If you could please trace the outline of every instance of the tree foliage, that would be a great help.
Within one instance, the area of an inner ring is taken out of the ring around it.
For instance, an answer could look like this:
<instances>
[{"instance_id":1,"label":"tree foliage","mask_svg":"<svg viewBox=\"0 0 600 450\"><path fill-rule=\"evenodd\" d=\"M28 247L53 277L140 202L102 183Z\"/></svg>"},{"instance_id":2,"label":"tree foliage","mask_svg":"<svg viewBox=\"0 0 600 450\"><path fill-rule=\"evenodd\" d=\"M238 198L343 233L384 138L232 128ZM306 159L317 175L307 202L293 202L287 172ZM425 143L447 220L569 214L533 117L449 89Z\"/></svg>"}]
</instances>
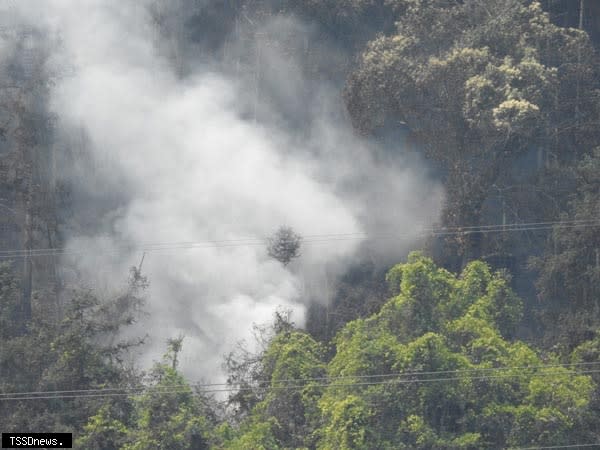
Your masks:
<instances>
[{"instance_id":1,"label":"tree foliage","mask_svg":"<svg viewBox=\"0 0 600 450\"><path fill-rule=\"evenodd\" d=\"M169 340L170 347L162 363L156 363L149 375L145 392L134 399L131 413L124 417L108 405L102 406L97 413L89 419L76 443L79 448L98 450L121 448L125 450L177 449L209 450L211 444L213 423L211 423L211 414L208 410L206 398L195 393L184 378L177 370L177 353L181 350L182 338ZM175 342L177 346L171 345Z\"/></svg>"},{"instance_id":2,"label":"tree foliage","mask_svg":"<svg viewBox=\"0 0 600 450\"><path fill-rule=\"evenodd\" d=\"M564 220L577 220L580 225L566 228L557 225L549 237L546 252L540 257L532 258L531 265L538 270L540 275L537 281L538 294L543 306L542 317L548 331L545 338L548 342L560 342L567 352L588 339L592 339L600 323L598 318L600 313L600 239L596 223L600 209L600 151L597 147L591 154L585 155L573 170L571 176L577 184L577 191L568 204L567 210L563 215Z\"/></svg>"},{"instance_id":3,"label":"tree foliage","mask_svg":"<svg viewBox=\"0 0 600 450\"><path fill-rule=\"evenodd\" d=\"M598 140L593 124L598 118L598 80L595 56L587 35L579 30L561 28L552 24L539 3L519 0L473 0L459 2L443 1L409 1L393 35L380 37L371 42L361 58L359 67L350 77L346 90L347 105L356 127L368 133L385 125L407 128L418 147L445 172L448 197L444 217L446 225L460 227L480 224L484 203L493 185L518 157L533 148L538 148L555 158L568 159L581 152L581 144L588 145ZM468 235L464 242L458 242L465 261L481 256L480 235Z\"/></svg>"},{"instance_id":4,"label":"tree foliage","mask_svg":"<svg viewBox=\"0 0 600 450\"><path fill-rule=\"evenodd\" d=\"M267 251L269 256L286 266L294 259L300 256L300 249L302 240L301 236L294 232L292 228L285 226L281 226L267 241Z\"/></svg>"},{"instance_id":5,"label":"tree foliage","mask_svg":"<svg viewBox=\"0 0 600 450\"><path fill-rule=\"evenodd\" d=\"M127 363L128 351L144 339L122 340L122 331L137 320L148 281L133 267L128 285L119 295L104 299L91 289L60 290L52 295L32 285L33 261L0 264L0 390L1 394L135 388L136 394L98 396L54 395L29 401L0 398L0 423L5 431L74 432L76 447L95 450L124 449L463 449L555 446L599 442L600 377L594 370L600 356L600 149L600 75L597 55L587 30L598 45L594 2L515 0L234 0L222 2L154 0L145 9L157 30L158 49L176 60L180 77L198 63L193 56L255 48L237 59L235 72L255 73L257 92L262 88L259 45L276 45L270 36L257 37L272 15L290 15L308 23L285 50L299 61L292 66L329 83L347 75L343 97L356 131L378 138L391 131L408 136L406 142L427 158L447 190L442 225L451 228L440 250L433 244L434 259L415 252L384 274L380 266L351 261L349 271L337 281L332 304L310 308L306 332L295 326L287 312L276 312L272 326L256 327L257 351L243 345L226 357L229 397L223 405L190 384L177 367L184 337L169 339L165 356L144 375ZM19 200L27 223L24 247L54 247L55 186L43 186L44 164L51 166L54 115L49 112L51 47L36 30L10 41L3 33L3 86L0 90L1 195ZM283 225L267 240L267 255L286 266L301 255L302 237ZM551 231L510 235L476 228L484 222L505 224L507 220L555 225ZM39 47L24 59L26 38ZM332 47L343 54L331 69ZM404 146L395 141L384 151L402 151ZM232 33L240 41L247 37L254 44L233 44Z\"/></svg>"},{"instance_id":6,"label":"tree foliage","mask_svg":"<svg viewBox=\"0 0 600 450\"><path fill-rule=\"evenodd\" d=\"M142 295L147 281L137 272L133 271L127 288L122 294L108 300L102 300L89 290L75 290L66 304L59 322L38 312L33 316L24 334L19 331L23 327L14 319L15 299L19 294L16 290L15 275L4 265L0 282L0 318L6 321L0 344L0 386L3 392L69 391L83 389L93 389L128 385L136 380L135 373L126 366L124 357L128 349L139 344L141 340L125 341L119 338L120 330L138 318L143 300ZM102 398L60 397L47 399L3 402L0 406L0 420L5 430L17 432L27 429L34 429L43 432L73 432L81 430L86 421L102 404ZM126 415L130 411L127 401L116 397L110 403L112 408Z\"/></svg>"},{"instance_id":7,"label":"tree foliage","mask_svg":"<svg viewBox=\"0 0 600 450\"><path fill-rule=\"evenodd\" d=\"M274 448L368 449L373 448L496 448L564 444L584 438L593 439L591 401L593 389L592 379L567 368L554 366L555 356L542 354L523 342L513 340L514 331L522 315L521 301L511 290L505 274L491 272L488 265L474 261L458 276L436 266L431 259L414 252L406 263L395 266L388 274L391 291L396 293L375 315L348 323L334 339L335 354L327 364L322 358L318 345L302 332L284 332L273 339L263 356L263 364L269 368L269 392L242 424L237 442L251 447L274 443ZM295 389L278 389L278 380L294 380ZM330 381L323 388L317 384L321 372L326 372Z\"/></svg>"}]
</instances>

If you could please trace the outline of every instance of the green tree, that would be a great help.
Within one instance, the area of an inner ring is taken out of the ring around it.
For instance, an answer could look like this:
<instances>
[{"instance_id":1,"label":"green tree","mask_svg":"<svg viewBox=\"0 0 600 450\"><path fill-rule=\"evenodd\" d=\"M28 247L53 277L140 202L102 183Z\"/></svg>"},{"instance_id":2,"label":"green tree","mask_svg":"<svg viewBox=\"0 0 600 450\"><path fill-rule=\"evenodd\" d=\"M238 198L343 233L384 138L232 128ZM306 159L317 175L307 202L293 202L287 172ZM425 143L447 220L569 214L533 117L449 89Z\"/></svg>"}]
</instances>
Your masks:
<instances>
[{"instance_id":1,"label":"green tree","mask_svg":"<svg viewBox=\"0 0 600 450\"><path fill-rule=\"evenodd\" d=\"M10 263L4 262L0 264L0 340L5 341L18 336L19 332L22 328L22 318L20 314L19 284L17 279L13 272ZM4 366L0 364L0 369Z\"/></svg>"},{"instance_id":2,"label":"green tree","mask_svg":"<svg viewBox=\"0 0 600 450\"><path fill-rule=\"evenodd\" d=\"M170 366L166 364L157 364L151 373L152 387L136 401L135 414L135 422L126 437L127 443L121 448L129 450L169 449L178 450L201 450L210 448L210 427L202 410L201 405L182 375Z\"/></svg>"},{"instance_id":3,"label":"green tree","mask_svg":"<svg viewBox=\"0 0 600 450\"><path fill-rule=\"evenodd\" d=\"M319 431L321 448L499 448L509 446L553 445L592 437L590 425L593 420L590 402L594 384L589 377L561 367L550 367L558 360L550 354L544 358L523 342L511 340L522 313L521 303L511 290L505 273L491 273L488 266L480 262L470 263L459 277L435 266L429 258L414 252L406 263L395 266L388 274L391 291L397 294L384 305L378 314L351 322L344 327L335 339L336 354L328 365L328 373L332 381L320 400L324 423Z\"/></svg>"},{"instance_id":4,"label":"green tree","mask_svg":"<svg viewBox=\"0 0 600 450\"><path fill-rule=\"evenodd\" d=\"M265 391L264 386L272 377L271 369L264 364L264 356L272 340L281 333L287 333L295 329L295 325L291 320L291 311L286 310L282 311L278 310L274 313L274 322L267 326L254 324L253 329L255 342L258 347L256 351L248 350L246 342L240 342L235 350L225 356L224 368L228 374L227 382L233 392L228 399L228 406L232 412L234 421L238 422L250 414L256 404L265 398Z\"/></svg>"},{"instance_id":5,"label":"green tree","mask_svg":"<svg viewBox=\"0 0 600 450\"><path fill-rule=\"evenodd\" d=\"M460 227L480 224L483 206L495 182L510 169L516 158L534 148L561 160L569 160L599 139L594 124L598 116L598 83L594 53L587 35L579 30L561 28L552 24L539 3L522 0L472 0L461 2L442 0L415 0L407 2L394 35L380 37L371 42L361 58L360 65L350 78L346 90L346 103L357 128L368 133L385 126L407 129L419 148L443 170L448 195L444 217L445 225ZM463 257L463 263L481 256L481 235L470 233L456 240L457 250Z\"/></svg>"},{"instance_id":6,"label":"green tree","mask_svg":"<svg viewBox=\"0 0 600 450\"><path fill-rule=\"evenodd\" d=\"M140 312L146 280L138 273L134 271L125 292L112 299L102 301L89 290L72 291L70 300L65 304L63 317L57 323L54 317L46 317L35 310L26 333L4 334L0 343L0 385L4 392L63 391L110 388L127 386L137 381L137 375L125 365L123 358L128 349L140 343L140 340L124 341L118 338L123 327L132 323ZM82 429L89 417L95 414L105 403L101 397L58 396L46 399L3 402L0 406L0 420L7 431L29 429L48 431L76 432ZM122 415L128 415L131 406L126 399L115 397L109 403L111 409ZM14 297L12 276L6 274L0 281L0 289L8 299ZM9 316L13 303L8 301L0 303L0 318Z\"/></svg>"},{"instance_id":7,"label":"green tree","mask_svg":"<svg viewBox=\"0 0 600 450\"><path fill-rule=\"evenodd\" d=\"M109 405L105 405L93 416L89 419L76 443L79 448L98 450L121 448L125 450L167 449L184 450L201 450L210 448L213 437L214 418L208 406L208 399L198 393L194 393L184 378L177 370L177 358L182 346L182 337L168 340L168 350L162 362L155 364L148 377L147 386L142 394L134 398L132 411L127 415L123 415Z\"/></svg>"},{"instance_id":8,"label":"green tree","mask_svg":"<svg viewBox=\"0 0 600 450\"><path fill-rule=\"evenodd\" d=\"M323 348L306 333L294 330L286 330L275 335L262 357L262 373L265 378L261 386L268 391L263 399L255 405L246 421L240 428L240 434L231 444L231 448L258 448L263 445L267 448L298 448L305 447L314 448L315 432L319 425L320 413L318 406L325 374L325 365L323 361ZM275 442L277 447L269 447L265 442Z\"/></svg>"},{"instance_id":9,"label":"green tree","mask_svg":"<svg viewBox=\"0 0 600 450\"><path fill-rule=\"evenodd\" d=\"M83 428L82 433L75 439L75 448L80 448L90 450L108 450L119 449L126 445L127 441L127 437L131 430L124 423L130 421L129 417L120 417L120 411L115 411L110 404L105 404L89 419Z\"/></svg>"},{"instance_id":10,"label":"green tree","mask_svg":"<svg viewBox=\"0 0 600 450\"><path fill-rule=\"evenodd\" d=\"M542 304L541 316L546 329L545 340L548 345L560 345L568 355L578 344L593 338L600 323L598 319L600 312L600 239L597 222L600 209L600 147L590 154L583 157L579 163L572 171L572 177L576 184L576 189L563 216L564 220L577 220L579 224L571 227L557 226L548 240L547 248L541 257L532 259L532 266L540 272L537 282L538 294Z\"/></svg>"}]
</instances>

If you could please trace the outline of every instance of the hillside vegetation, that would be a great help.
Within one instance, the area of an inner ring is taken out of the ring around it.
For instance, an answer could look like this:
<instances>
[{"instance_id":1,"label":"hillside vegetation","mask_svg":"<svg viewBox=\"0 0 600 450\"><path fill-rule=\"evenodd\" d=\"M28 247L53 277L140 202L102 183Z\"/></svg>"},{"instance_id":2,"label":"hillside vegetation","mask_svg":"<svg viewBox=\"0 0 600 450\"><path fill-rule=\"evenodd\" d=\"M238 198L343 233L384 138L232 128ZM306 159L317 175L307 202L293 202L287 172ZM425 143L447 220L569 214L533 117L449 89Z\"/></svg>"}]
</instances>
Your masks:
<instances>
[{"instance_id":1,"label":"hillside vegetation","mask_svg":"<svg viewBox=\"0 0 600 450\"><path fill-rule=\"evenodd\" d=\"M0 68L5 85L0 86L0 190L2 263L0 267L0 432L72 432L76 448L91 450L210 449L435 449L538 448L600 444L600 108L600 8L592 1L470 0L240 0L224 2L179 1L183 14L170 13L165 1L149 2L148 12L182 73L207 53L224 54L228 36L246 23L258 23L274 17L292 17L317 31L304 44L303 71L335 85L357 136L385 144L385 151L415 153L432 168L446 195L437 233L392 267L359 254L323 297L309 305L305 327L296 327L287 311L274 311L273 323L256 325L257 351L243 346L223 357L228 383L191 382L181 374L179 361L185 337L169 339L163 359L143 373L134 353L145 337L133 337L130 330L143 314L147 280L140 265L132 268L125 287L116 280L107 292L62 283L60 261L51 253L35 252L64 245L64 231L93 226L93 222L74 223L75 188L57 181L55 117L47 103L54 80L61 75L47 71L51 44L38 36L34 51L15 36ZM293 250L270 243L269 254L287 266L301 255L302 237L283 227L293 239ZM257 63L247 55L237 60L238 71L249 78ZM320 52L333 47L340 55L334 67ZM403 145L386 145L398 137Z\"/></svg>"}]
</instances>

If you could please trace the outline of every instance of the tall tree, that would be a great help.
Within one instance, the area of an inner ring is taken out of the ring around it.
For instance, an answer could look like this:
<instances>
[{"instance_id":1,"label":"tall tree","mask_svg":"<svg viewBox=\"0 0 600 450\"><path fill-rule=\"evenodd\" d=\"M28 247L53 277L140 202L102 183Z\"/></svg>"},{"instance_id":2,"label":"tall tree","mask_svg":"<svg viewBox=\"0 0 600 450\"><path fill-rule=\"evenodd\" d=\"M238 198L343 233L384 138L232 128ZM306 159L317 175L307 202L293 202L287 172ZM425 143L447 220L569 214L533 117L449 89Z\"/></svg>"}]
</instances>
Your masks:
<instances>
[{"instance_id":1,"label":"tall tree","mask_svg":"<svg viewBox=\"0 0 600 450\"><path fill-rule=\"evenodd\" d=\"M600 149L596 148L591 154L584 157L572 171L571 176L575 181L577 187L563 216L565 220L575 220L580 222L568 227L557 225L548 240L544 254L540 257L532 259L532 266L538 270L540 275L537 282L538 294L541 303L543 320L546 330L546 343L550 345L560 345L567 353L581 343L593 337L600 326L600 237L598 219L600 212Z\"/></svg>"},{"instance_id":2,"label":"tall tree","mask_svg":"<svg viewBox=\"0 0 600 450\"><path fill-rule=\"evenodd\" d=\"M521 303L511 290L503 273L493 273L481 262L470 263L459 277L435 266L431 260L414 253L407 263L394 267L389 276L391 287L397 294L376 315L347 324L335 339L337 353L328 366L328 375L335 380L319 401L325 422L320 429L319 448L408 448L419 449L442 448L495 448L558 445L582 441L592 443L595 437L590 425L593 420L590 408L593 386L591 378L561 367L549 367L556 359L550 356L545 362L534 349L523 343L509 339L521 316Z\"/></svg>"},{"instance_id":3,"label":"tall tree","mask_svg":"<svg viewBox=\"0 0 600 450\"><path fill-rule=\"evenodd\" d=\"M0 343L0 385L4 393L18 392L62 391L103 388L114 386L122 387L137 382L137 376L125 363L124 356L128 349L140 343L140 340L125 341L119 338L122 329L136 320L143 302L142 294L146 284L146 279L134 270L127 289L124 293L108 300L101 300L90 290L75 290L65 306L64 315L59 322L52 316L35 313L24 334L8 327L3 330ZM6 431L32 429L49 432L54 431L76 432L81 429L88 419L103 404L101 398L72 396L65 397L59 395L55 398L3 401L0 405L0 419ZM4 320L14 316L15 306L15 276L5 273L0 279L2 298L0 305L0 318ZM124 414L130 407L126 401L115 396L112 405Z\"/></svg>"},{"instance_id":4,"label":"tall tree","mask_svg":"<svg viewBox=\"0 0 600 450\"><path fill-rule=\"evenodd\" d=\"M150 372L147 382L148 386L142 394L134 397L133 410L125 417L108 404L103 406L86 424L83 432L78 438L76 443L78 447L93 450L106 450L118 448L129 450L172 449L177 450L208 450L211 443L213 422L205 397L193 392L192 388L177 369L177 358L182 346L182 338L168 340L169 348L161 363L156 363Z\"/></svg>"},{"instance_id":5,"label":"tall tree","mask_svg":"<svg viewBox=\"0 0 600 450\"><path fill-rule=\"evenodd\" d=\"M477 226L481 223L482 207L498 177L509 169L516 158L531 149L538 148L552 159L567 160L582 152L581 145L593 145L598 139L595 127L598 115L598 84L593 51L585 32L553 25L539 3L520 0L471 0L460 2L445 0L407 2L406 10L398 22L396 35L381 37L371 42L361 58L359 67L350 78L346 90L347 105L356 126L364 132L371 132L385 125L407 128L420 149L444 171L448 196L443 218L447 226ZM457 244L465 265L468 260L481 256L481 234L468 234Z\"/></svg>"},{"instance_id":6,"label":"tall tree","mask_svg":"<svg viewBox=\"0 0 600 450\"><path fill-rule=\"evenodd\" d=\"M238 426L221 428L222 448L399 449L461 448L466 449L544 446L595 441L593 396L594 386L592 378L573 369L561 367L553 354L540 355L537 350L513 337L522 315L522 303L512 290L506 272L493 272L483 262L473 261L457 276L435 265L432 260L414 252L405 263L391 268L387 278L393 295L375 315L347 323L334 339L335 354L327 364L323 358L322 347L303 333L293 330L282 331L272 338L260 359L266 392ZM592 359L598 350L595 341L580 347L573 357L577 361Z\"/></svg>"}]
</instances>

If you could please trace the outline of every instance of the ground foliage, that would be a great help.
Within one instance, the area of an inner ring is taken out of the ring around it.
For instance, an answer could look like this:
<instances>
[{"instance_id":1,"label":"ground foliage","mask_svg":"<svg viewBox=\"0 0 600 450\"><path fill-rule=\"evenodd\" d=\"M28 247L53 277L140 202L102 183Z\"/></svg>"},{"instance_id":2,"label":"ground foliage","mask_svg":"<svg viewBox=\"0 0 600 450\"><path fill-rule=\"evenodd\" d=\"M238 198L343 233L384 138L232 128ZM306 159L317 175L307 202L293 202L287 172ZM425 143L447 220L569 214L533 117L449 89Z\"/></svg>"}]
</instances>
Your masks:
<instances>
[{"instance_id":1,"label":"ground foliage","mask_svg":"<svg viewBox=\"0 0 600 450\"><path fill-rule=\"evenodd\" d=\"M473 261L457 276L435 265L432 260L414 252L405 263L392 267L387 277L393 296L373 315L347 323L329 344L335 348L333 356L326 359L323 346L301 330L290 328L275 334L259 358L260 378L249 384L259 391L268 386L267 394L260 397L237 427L228 428L220 448L336 448L340 449L405 448L495 448L557 445L575 442L593 442L597 437L592 425L597 418L593 405L595 385L591 377L572 368L558 366L558 355L544 352L513 337L522 316L522 302L511 290L506 272L493 272L483 262ZM597 351L597 341L590 341L573 353L573 361L590 360Z\"/></svg>"}]
</instances>

